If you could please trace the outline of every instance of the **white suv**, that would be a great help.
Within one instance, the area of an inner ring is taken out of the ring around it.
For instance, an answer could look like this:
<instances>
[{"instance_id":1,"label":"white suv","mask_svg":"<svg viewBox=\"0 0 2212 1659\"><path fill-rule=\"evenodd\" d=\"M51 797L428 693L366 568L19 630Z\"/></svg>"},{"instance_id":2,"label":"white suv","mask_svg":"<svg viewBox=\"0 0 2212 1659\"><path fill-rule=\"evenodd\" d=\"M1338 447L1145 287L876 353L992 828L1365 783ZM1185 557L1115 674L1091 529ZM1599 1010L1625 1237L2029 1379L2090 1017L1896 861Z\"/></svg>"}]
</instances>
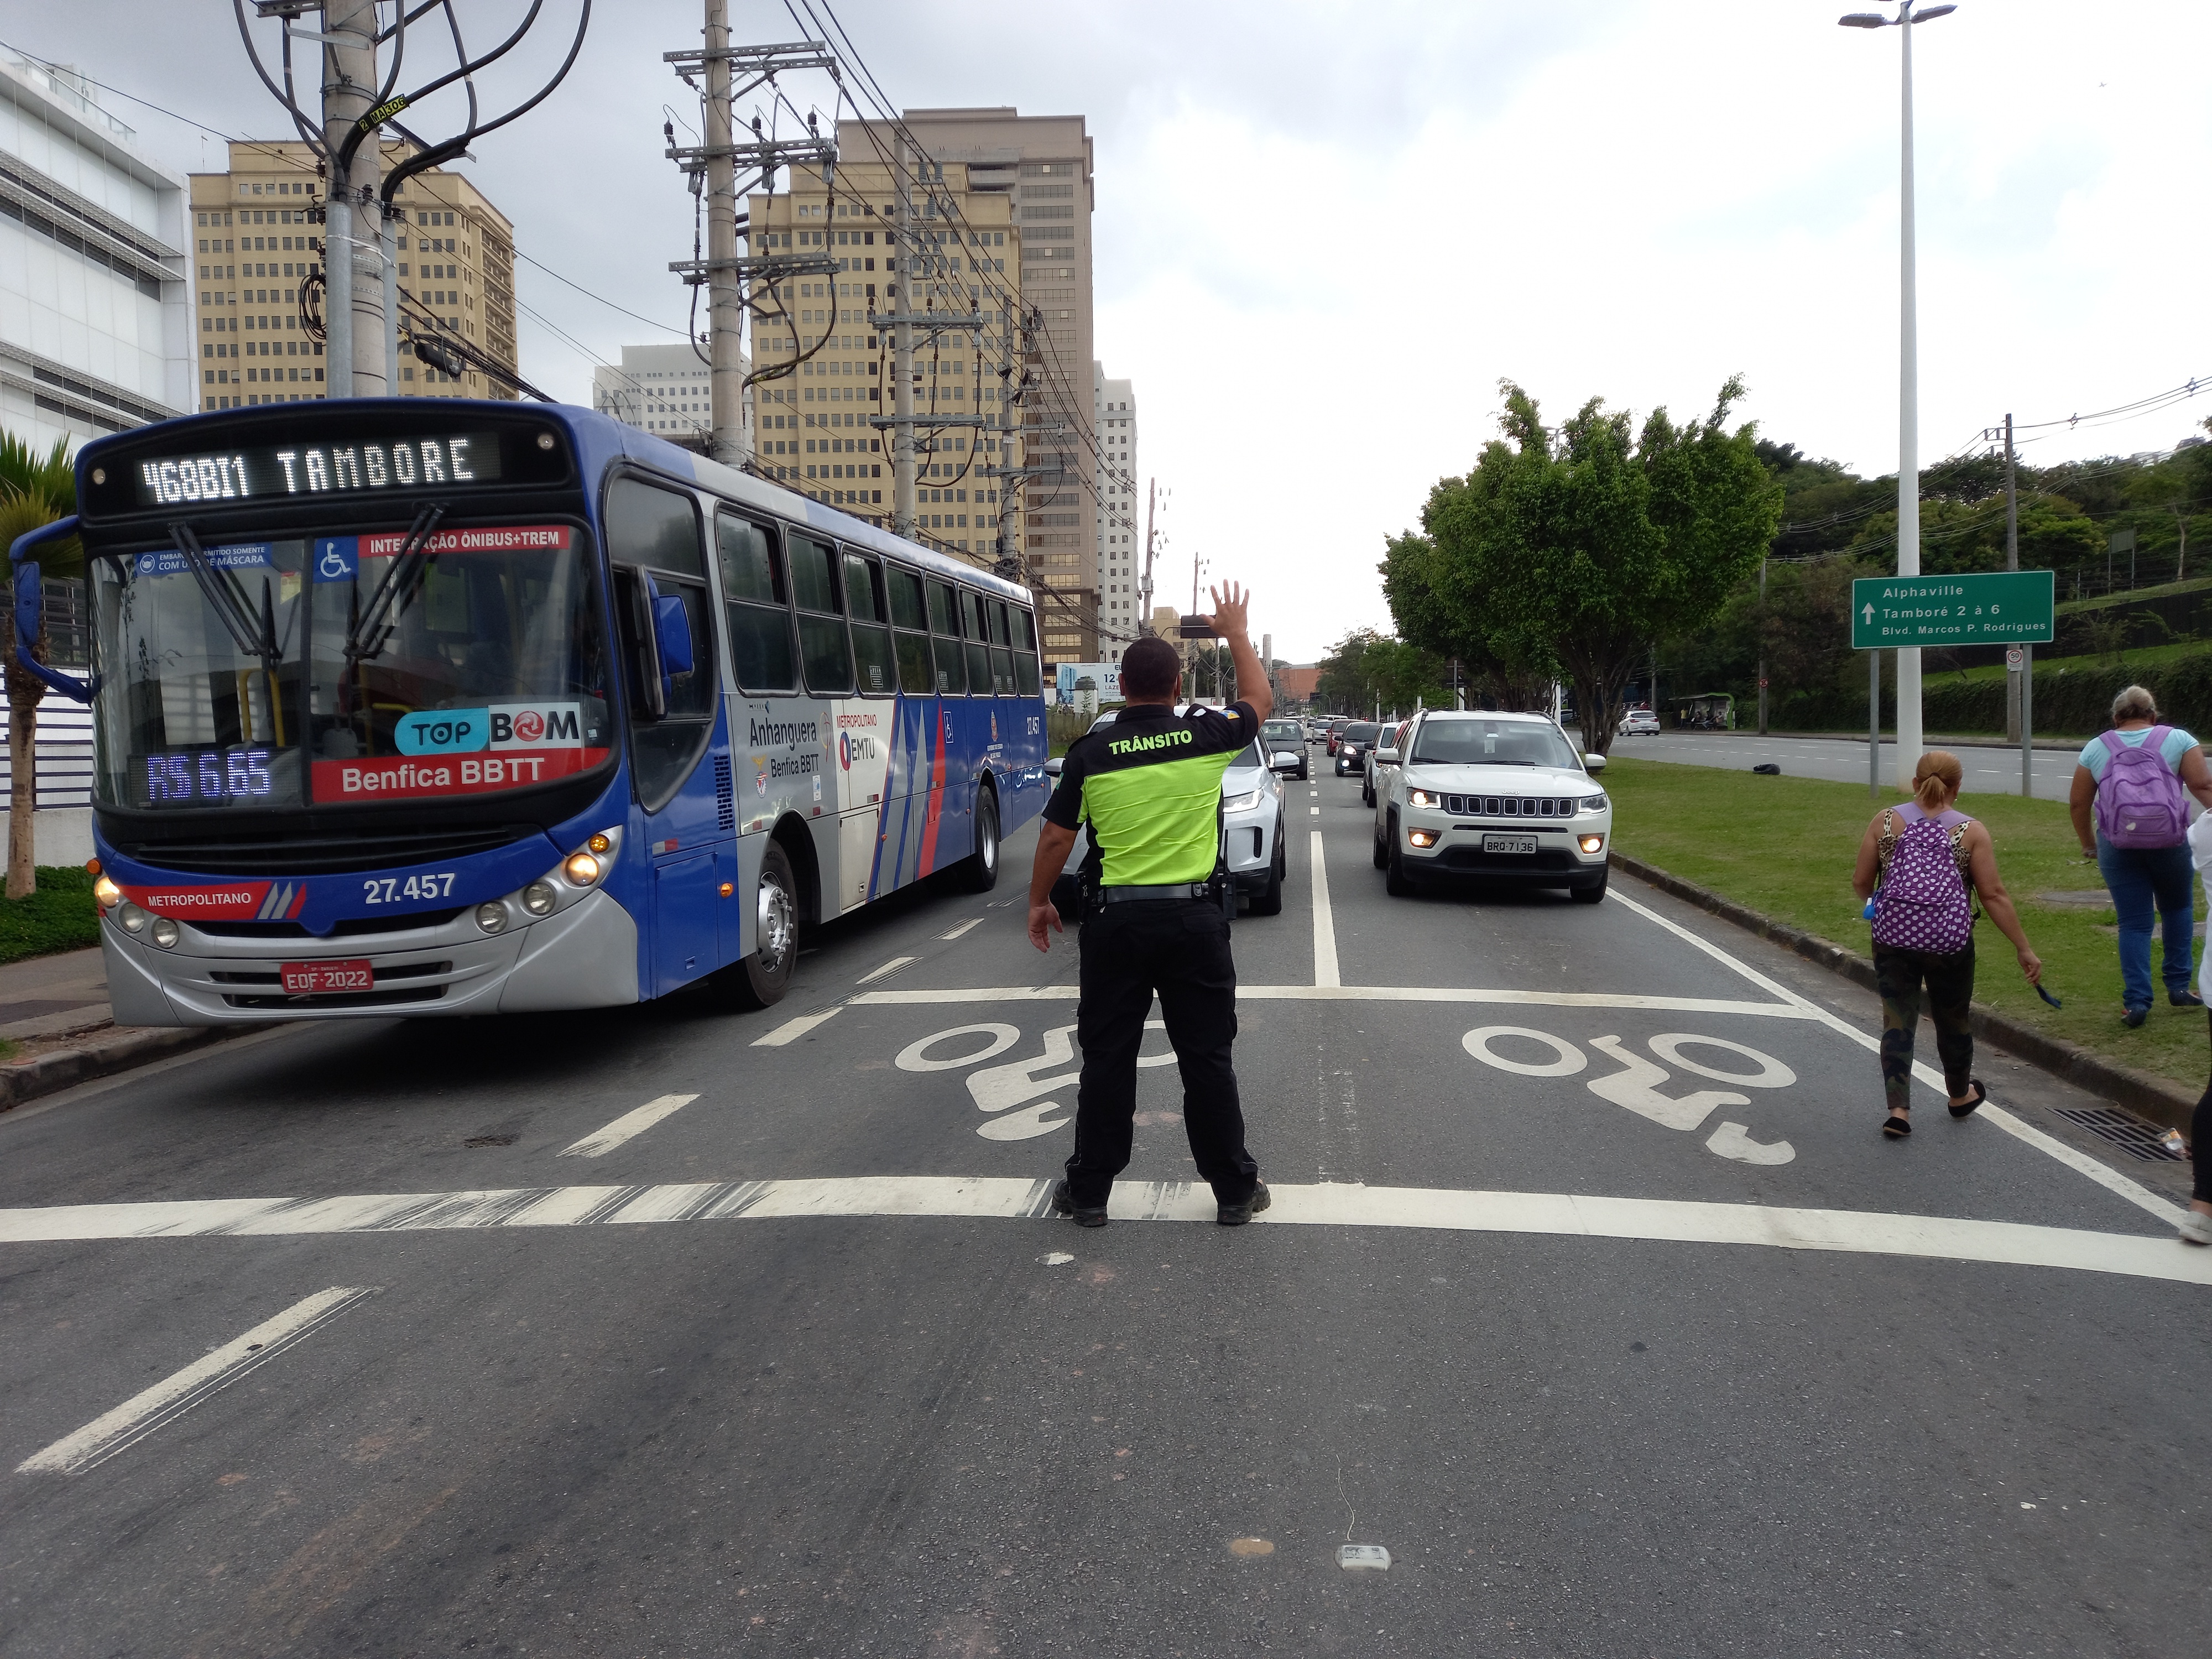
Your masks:
<instances>
[{"instance_id":1,"label":"white suv","mask_svg":"<svg viewBox=\"0 0 2212 1659\"><path fill-rule=\"evenodd\" d=\"M1396 896L1413 895L1428 880L1461 876L1512 879L1530 886L1565 888L1577 902L1597 903L1606 893L1612 811L1610 800L1591 775L1605 765L1603 756L1579 756L1559 727L1541 714L1441 712L1425 713L1411 722L1400 750L1379 751L1373 862L1388 872L1388 891Z\"/></svg>"}]
</instances>

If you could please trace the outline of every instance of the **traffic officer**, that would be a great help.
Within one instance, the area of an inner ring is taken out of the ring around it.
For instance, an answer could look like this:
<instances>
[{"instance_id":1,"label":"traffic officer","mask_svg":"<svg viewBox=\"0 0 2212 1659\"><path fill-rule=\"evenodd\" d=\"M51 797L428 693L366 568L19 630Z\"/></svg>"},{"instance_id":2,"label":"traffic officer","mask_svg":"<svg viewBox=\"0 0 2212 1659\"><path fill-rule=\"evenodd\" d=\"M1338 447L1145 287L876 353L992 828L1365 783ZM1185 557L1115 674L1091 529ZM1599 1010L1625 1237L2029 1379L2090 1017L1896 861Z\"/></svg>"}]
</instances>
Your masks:
<instances>
[{"instance_id":1,"label":"traffic officer","mask_svg":"<svg viewBox=\"0 0 2212 1659\"><path fill-rule=\"evenodd\" d=\"M1083 1054L1073 1152L1054 1192L1054 1209L1088 1228L1105 1225L1110 1186L1131 1158L1138 1054L1155 992L1182 1077L1184 1125L1198 1172L1213 1188L1220 1224L1242 1225L1271 1200L1248 1150L1231 1050L1237 1030L1235 971L1223 890L1221 779L1234 756L1255 740L1273 707L1268 679L1248 635L1248 596L1234 584L1212 590L1214 631L1229 643L1243 699L1224 709L1176 710L1182 664L1176 647L1157 637L1140 638L1122 655L1121 686L1127 702L1115 720L1078 738L1068 749L1060 784L1044 812L1030 892L1028 935L1042 952L1062 922L1051 895L1086 818L1092 846L1085 860L1077 1034Z\"/></svg>"}]
</instances>

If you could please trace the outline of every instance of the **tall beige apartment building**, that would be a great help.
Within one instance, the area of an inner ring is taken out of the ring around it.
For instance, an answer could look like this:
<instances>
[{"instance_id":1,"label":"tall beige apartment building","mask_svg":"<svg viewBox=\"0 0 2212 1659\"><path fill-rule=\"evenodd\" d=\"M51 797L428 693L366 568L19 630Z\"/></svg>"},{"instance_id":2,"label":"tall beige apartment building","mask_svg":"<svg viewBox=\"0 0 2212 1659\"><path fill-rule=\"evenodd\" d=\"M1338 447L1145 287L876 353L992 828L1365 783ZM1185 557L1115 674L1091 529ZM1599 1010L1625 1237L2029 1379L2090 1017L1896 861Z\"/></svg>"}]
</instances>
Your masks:
<instances>
[{"instance_id":1,"label":"tall beige apartment building","mask_svg":"<svg viewBox=\"0 0 2212 1659\"><path fill-rule=\"evenodd\" d=\"M1023 557L1025 578L1040 595L1038 619L1046 662L1100 660L1097 468L1091 436L1093 400L1091 265L1092 147L1083 117L1023 117L1012 107L905 110L901 122L917 146L915 200L925 251L968 263L915 288L918 308L974 306L986 312L985 374L983 413L1001 417L998 428L985 428L986 455L1018 458L1024 467L1014 544ZM840 122L838 179L866 178L880 229L899 134L884 121ZM1037 327L1021 332L1022 354L1007 381L996 378L1010 311L1018 305L1032 308ZM966 231L988 229L989 250L957 240ZM918 392L944 386L943 374L923 368ZM1005 399L1025 378L1029 384L1018 405ZM1002 441L1010 428L1024 439L1018 449ZM802 168L793 191L816 188ZM755 357L764 365L774 361L763 346Z\"/></svg>"},{"instance_id":2,"label":"tall beige apartment building","mask_svg":"<svg viewBox=\"0 0 2212 1659\"><path fill-rule=\"evenodd\" d=\"M310 222L319 190L316 157L299 141L241 141L229 144L227 172L190 175L200 409L216 410L331 396L322 346L301 327L299 295L302 280L322 264L322 228ZM398 191L395 264L404 339L409 327L433 335L434 318L512 373L517 369L512 222L461 176L434 168L404 180ZM403 343L397 395L508 398L516 394L493 377L473 371L449 377L416 362ZM415 145L393 140L382 145L386 169L417 153Z\"/></svg>"}]
</instances>

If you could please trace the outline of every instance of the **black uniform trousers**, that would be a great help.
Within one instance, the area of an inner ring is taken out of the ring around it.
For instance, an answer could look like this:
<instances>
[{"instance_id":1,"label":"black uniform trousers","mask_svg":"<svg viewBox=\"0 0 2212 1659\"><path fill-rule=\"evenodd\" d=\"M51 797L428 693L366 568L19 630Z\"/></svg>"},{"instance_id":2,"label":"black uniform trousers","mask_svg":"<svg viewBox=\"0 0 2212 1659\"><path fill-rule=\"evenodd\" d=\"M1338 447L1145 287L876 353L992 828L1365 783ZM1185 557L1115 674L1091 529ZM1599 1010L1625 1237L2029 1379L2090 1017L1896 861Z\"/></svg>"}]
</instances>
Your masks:
<instances>
[{"instance_id":1,"label":"black uniform trousers","mask_svg":"<svg viewBox=\"0 0 2212 1659\"><path fill-rule=\"evenodd\" d=\"M1066 1165L1072 1201L1079 1209L1104 1206L1113 1182L1131 1158L1138 1053L1156 991L1182 1079L1184 1125L1197 1170L1223 1204L1243 1204L1254 1192L1259 1170L1244 1146L1244 1127L1231 1052L1237 1030L1235 971L1228 921L1218 903L1203 900L1146 900L1100 907L1086 915L1081 927L1078 1038L1083 1054L1073 1151Z\"/></svg>"}]
</instances>

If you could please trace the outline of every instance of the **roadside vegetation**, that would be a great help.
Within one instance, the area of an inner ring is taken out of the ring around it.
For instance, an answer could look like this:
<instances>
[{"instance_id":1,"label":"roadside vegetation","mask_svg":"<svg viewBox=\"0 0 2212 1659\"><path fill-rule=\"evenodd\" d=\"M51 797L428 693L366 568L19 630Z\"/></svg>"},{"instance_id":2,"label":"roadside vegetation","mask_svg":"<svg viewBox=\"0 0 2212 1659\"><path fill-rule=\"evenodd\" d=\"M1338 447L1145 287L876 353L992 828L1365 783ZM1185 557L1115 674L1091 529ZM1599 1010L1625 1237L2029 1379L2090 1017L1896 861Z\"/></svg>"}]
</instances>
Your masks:
<instances>
[{"instance_id":1,"label":"roadside vegetation","mask_svg":"<svg viewBox=\"0 0 2212 1659\"><path fill-rule=\"evenodd\" d=\"M1614 800L1614 843L1618 850L1863 955L1870 955L1869 929L1849 883L1857 843L1876 805L1864 786L1615 757L1604 774L1605 787ZM2021 979L2009 947L1992 927L1977 927L1977 1000L2015 1019L2128 1066L2201 1089L2207 1075L2207 1026L2202 1010L2172 1008L2160 995L2146 1025L2132 1032L2121 1026L2116 916L2107 902L2053 903L2051 894L2104 895L2094 862L2082 860L2063 803L1969 793L1958 805L1985 823L1995 841L2000 869L2062 1010L2047 1008ZM1871 1054L1865 1060L1869 1111L1878 1113L1879 1080Z\"/></svg>"},{"instance_id":2,"label":"roadside vegetation","mask_svg":"<svg viewBox=\"0 0 2212 1659\"><path fill-rule=\"evenodd\" d=\"M35 890L20 899L0 898L0 963L97 945L100 940L97 912L92 896L93 878L81 867L40 866Z\"/></svg>"}]
</instances>

